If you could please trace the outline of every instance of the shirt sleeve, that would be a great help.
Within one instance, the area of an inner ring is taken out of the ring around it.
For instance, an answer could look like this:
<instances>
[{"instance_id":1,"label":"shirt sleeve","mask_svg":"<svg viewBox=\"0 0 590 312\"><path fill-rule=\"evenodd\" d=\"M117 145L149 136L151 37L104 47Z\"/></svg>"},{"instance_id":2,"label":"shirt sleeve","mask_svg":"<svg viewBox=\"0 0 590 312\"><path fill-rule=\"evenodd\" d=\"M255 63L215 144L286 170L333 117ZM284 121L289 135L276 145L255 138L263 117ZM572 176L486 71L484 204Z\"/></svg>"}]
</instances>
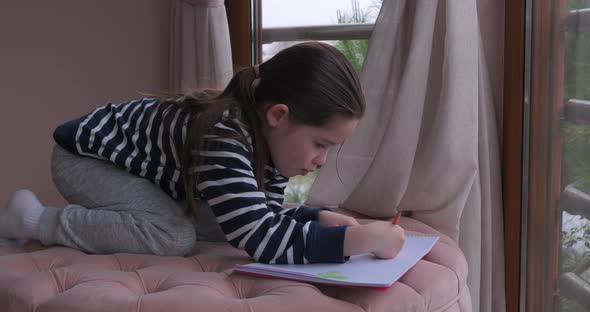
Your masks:
<instances>
[{"instance_id":1,"label":"shirt sleeve","mask_svg":"<svg viewBox=\"0 0 590 312\"><path fill-rule=\"evenodd\" d=\"M344 262L343 250L346 226L326 227L317 222L317 212L304 207L286 210L281 209L282 198L274 204L268 204L272 199L259 189L252 168L250 149L240 141L224 136L213 134L205 137L209 140L208 149L199 152L202 161L197 170L199 174L199 180L196 187L200 198L207 202L221 227L229 243L238 248L243 249L256 261L266 263L300 264L322 262ZM235 131L234 135L241 133L221 121L213 127L221 131Z\"/></svg>"}]
</instances>

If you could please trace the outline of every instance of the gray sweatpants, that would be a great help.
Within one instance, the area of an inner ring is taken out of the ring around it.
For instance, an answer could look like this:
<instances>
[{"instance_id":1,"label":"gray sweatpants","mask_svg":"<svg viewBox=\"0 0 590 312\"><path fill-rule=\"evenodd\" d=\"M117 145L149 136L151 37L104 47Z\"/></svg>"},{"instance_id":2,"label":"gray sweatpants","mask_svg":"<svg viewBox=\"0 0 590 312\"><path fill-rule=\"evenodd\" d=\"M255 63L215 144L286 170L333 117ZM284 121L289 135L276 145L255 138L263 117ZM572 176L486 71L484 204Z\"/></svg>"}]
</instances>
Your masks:
<instances>
[{"instance_id":1,"label":"gray sweatpants","mask_svg":"<svg viewBox=\"0 0 590 312\"><path fill-rule=\"evenodd\" d=\"M46 245L58 244L78 249L90 253L115 253L120 252L165 255L184 255L191 250L196 239L220 241L225 238L208 207L203 207L197 212L198 219L187 217L184 212L185 201L176 201L149 180L139 177L117 167L109 162L73 154L57 145L53 150L52 165L52 173L54 182L61 194L71 204L62 209L48 208L41 217L40 241Z\"/></svg>"}]
</instances>

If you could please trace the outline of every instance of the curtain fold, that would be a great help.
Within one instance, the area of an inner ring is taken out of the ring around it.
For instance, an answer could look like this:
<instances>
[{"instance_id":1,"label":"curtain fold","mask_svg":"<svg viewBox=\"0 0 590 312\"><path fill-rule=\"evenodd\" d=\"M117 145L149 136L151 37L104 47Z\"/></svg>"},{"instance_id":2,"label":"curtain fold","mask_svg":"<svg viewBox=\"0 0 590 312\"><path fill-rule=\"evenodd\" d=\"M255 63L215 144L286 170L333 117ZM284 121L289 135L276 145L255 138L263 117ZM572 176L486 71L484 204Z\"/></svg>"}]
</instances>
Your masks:
<instances>
[{"instance_id":1,"label":"curtain fold","mask_svg":"<svg viewBox=\"0 0 590 312\"><path fill-rule=\"evenodd\" d=\"M233 73L230 38L226 12L223 0L173 0L171 10L171 34L170 57L170 77L169 88L172 93L188 93L199 90L208 89L215 89L220 90L224 88L232 77Z\"/></svg>"},{"instance_id":2,"label":"curtain fold","mask_svg":"<svg viewBox=\"0 0 590 312\"><path fill-rule=\"evenodd\" d=\"M477 0L452 1L410 0L384 0L369 45L369 50L360 76L368 107L366 114L351 138L331 154L311 189L306 205L339 207L374 218L392 217L397 210L412 211L412 216L456 240L466 256L469 266L468 283L472 297L473 311L500 312L505 310L502 208L500 182L499 121L497 117L501 102L502 71L494 67L491 77L488 64L502 64L503 45L484 45L482 35L490 35L490 26L501 24L497 29L503 29L503 3ZM489 11L490 15L480 19L478 12L483 5L496 8ZM498 32L493 32L495 42L499 40Z\"/></svg>"}]
</instances>

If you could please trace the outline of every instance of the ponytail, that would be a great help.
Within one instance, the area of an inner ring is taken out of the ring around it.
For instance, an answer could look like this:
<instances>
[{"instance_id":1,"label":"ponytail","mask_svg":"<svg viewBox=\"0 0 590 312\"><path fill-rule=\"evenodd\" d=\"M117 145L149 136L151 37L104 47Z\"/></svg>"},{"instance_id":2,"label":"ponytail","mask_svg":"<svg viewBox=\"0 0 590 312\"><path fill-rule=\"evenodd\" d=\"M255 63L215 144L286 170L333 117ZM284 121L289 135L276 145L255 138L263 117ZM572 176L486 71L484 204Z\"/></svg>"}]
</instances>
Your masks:
<instances>
[{"instance_id":1,"label":"ponytail","mask_svg":"<svg viewBox=\"0 0 590 312\"><path fill-rule=\"evenodd\" d=\"M266 141L263 135L263 124L264 112L261 111L264 104L261 100L257 98L256 93L261 81L260 74L260 64L253 67L244 69L238 72L230 82L221 96L231 97L237 99L237 103L242 113L242 117L246 122L252 141L253 149L253 158L252 162L253 170L258 186L259 190L264 191L265 166L269 163L270 158Z\"/></svg>"},{"instance_id":2,"label":"ponytail","mask_svg":"<svg viewBox=\"0 0 590 312\"><path fill-rule=\"evenodd\" d=\"M194 200L198 198L195 193L195 187L200 175L197 169L202 160L198 151L208 150L209 141L203 138L220 119L226 110L237 109L241 114L240 119L246 122L241 125L248 131L253 144L253 156L252 163L254 175L258 185L259 190L264 191L265 167L269 160L266 142L262 133L262 122L259 115L255 93L257 77L255 68L247 68L237 72L223 92L207 90L171 99L162 99L157 109L164 109L171 106L180 109L184 114L188 114L188 126L186 139L183 145L176 147L177 155L180 155L181 175L186 195L187 208L185 212L189 215L195 211ZM245 146L249 146L244 136L232 136L231 138L241 141ZM175 114L165 114L170 117Z\"/></svg>"}]
</instances>

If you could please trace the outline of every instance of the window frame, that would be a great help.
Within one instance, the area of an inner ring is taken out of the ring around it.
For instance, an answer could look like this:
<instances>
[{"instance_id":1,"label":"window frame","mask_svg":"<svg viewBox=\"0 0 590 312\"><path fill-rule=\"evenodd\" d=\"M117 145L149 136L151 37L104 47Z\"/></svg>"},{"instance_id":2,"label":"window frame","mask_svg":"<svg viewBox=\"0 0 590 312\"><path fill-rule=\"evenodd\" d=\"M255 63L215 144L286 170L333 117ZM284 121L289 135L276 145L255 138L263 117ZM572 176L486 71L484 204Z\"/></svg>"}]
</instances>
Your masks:
<instances>
[{"instance_id":1,"label":"window frame","mask_svg":"<svg viewBox=\"0 0 590 312\"><path fill-rule=\"evenodd\" d=\"M519 233L520 240L518 310L511 309L510 311L557 311L557 292L558 288L561 217L562 213L558 206L561 193L561 155L562 147L560 120L564 106L564 54L565 46L563 33L566 16L565 8L566 0L526 0L523 23L520 30L525 32L524 46L522 46L523 64L515 70L524 71L523 84L522 103L522 178L520 216L520 225L511 224L512 228L506 233L506 237ZM515 254L506 253L507 264L511 257L517 258ZM507 290L507 295L515 296ZM519 28L512 28L513 33ZM508 213L505 205L504 212Z\"/></svg>"},{"instance_id":2,"label":"window frame","mask_svg":"<svg viewBox=\"0 0 590 312\"><path fill-rule=\"evenodd\" d=\"M504 236L506 312L517 312L520 308L520 293L521 239L520 239L522 191L523 125L524 71L524 56L525 38L524 34L525 18L525 1L505 1L505 35L504 58L504 77L503 133L510 133L514 135L503 136L502 145L502 181ZM519 239L505 239L508 237L515 237Z\"/></svg>"}]
</instances>

